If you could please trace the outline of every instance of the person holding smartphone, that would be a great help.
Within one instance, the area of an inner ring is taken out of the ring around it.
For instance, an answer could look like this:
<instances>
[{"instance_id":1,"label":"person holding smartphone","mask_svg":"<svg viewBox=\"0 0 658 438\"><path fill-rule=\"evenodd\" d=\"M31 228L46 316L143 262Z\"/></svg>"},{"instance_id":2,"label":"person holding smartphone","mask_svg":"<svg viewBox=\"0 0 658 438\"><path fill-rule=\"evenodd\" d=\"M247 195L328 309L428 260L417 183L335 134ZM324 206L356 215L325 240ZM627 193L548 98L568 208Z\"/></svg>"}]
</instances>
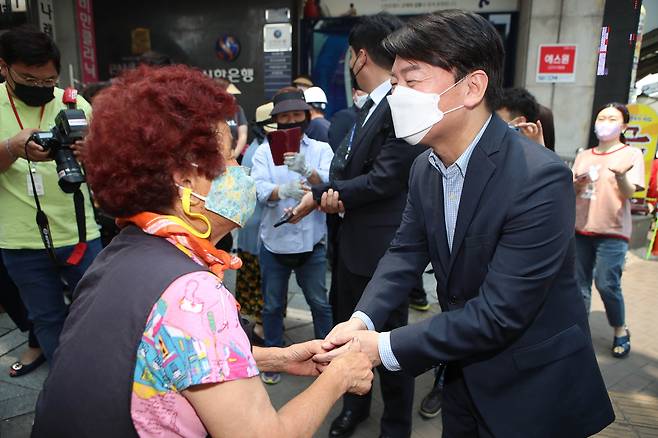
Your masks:
<instances>
[{"instance_id":1,"label":"person holding smartphone","mask_svg":"<svg viewBox=\"0 0 658 438\"><path fill-rule=\"evenodd\" d=\"M264 301L262 316L266 347L283 347L283 324L289 278L293 271L311 309L316 338L324 338L329 332L333 323L331 308L327 298L326 277L326 215L318 210L307 216L300 225L283 224L275 227L286 211L296 205L311 185L325 183L329 180L329 168L334 155L329 144L314 140L303 134L298 145L285 145L287 150L295 149L299 152L286 152L282 161L273 157L280 148L266 142L257 149L253 157L252 174L256 184L258 200L263 207L260 231L262 242L259 255ZM278 91L273 98L272 118L280 130L299 128L303 133L310 120L310 107L305 101L303 92L293 87L287 87ZM265 383L276 384L281 379L278 373L266 372L260 375ZM294 136L283 135L279 138L293 138Z\"/></svg>"},{"instance_id":2,"label":"person holding smartphone","mask_svg":"<svg viewBox=\"0 0 658 438\"><path fill-rule=\"evenodd\" d=\"M624 303L621 287L621 277L632 229L630 199L635 192L645 189L643 153L638 149L627 145L623 134L629 121L629 112L625 105L618 103L609 103L598 112L595 123L595 132L599 141L597 145L578 154L573 167L576 196L576 279L588 310L591 302L591 286L593 281L603 301L608 321L614 332L611 354L618 359L630 353L630 333L626 327Z\"/></svg>"}]
</instances>

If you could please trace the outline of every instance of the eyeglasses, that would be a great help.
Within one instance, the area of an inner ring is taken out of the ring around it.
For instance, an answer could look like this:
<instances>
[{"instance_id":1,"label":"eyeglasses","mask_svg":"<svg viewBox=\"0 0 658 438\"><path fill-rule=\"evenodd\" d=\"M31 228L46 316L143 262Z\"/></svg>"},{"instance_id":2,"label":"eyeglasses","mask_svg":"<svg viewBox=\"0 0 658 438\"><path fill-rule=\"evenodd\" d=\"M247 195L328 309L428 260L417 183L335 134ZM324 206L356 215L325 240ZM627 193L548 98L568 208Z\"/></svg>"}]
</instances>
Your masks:
<instances>
[{"instance_id":1,"label":"eyeglasses","mask_svg":"<svg viewBox=\"0 0 658 438\"><path fill-rule=\"evenodd\" d=\"M20 82L26 85L31 86L47 87L51 87L56 85L58 81L58 77L46 79L42 79L42 80L31 77L27 77L20 73L15 71L9 67L8 70L12 72L12 79L14 79L14 75L20 79Z\"/></svg>"}]
</instances>

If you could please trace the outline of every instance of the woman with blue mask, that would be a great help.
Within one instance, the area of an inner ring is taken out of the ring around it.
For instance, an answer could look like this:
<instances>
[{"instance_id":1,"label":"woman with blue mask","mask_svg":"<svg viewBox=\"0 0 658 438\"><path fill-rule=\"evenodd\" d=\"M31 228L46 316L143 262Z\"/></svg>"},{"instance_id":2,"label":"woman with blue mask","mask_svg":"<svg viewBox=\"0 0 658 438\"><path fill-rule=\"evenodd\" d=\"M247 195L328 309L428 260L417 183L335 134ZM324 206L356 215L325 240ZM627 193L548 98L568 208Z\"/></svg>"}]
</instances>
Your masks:
<instances>
[{"instance_id":1,"label":"woman with blue mask","mask_svg":"<svg viewBox=\"0 0 658 438\"><path fill-rule=\"evenodd\" d=\"M369 390L372 377L371 364L356 342L349 353L325 368L310 360L321 348L318 340L281 348L252 348L242 325L237 303L223 282L224 272L241 268L241 259L214 247L216 242L230 231L246 224L254 209L257 197L254 182L244 169L227 160L222 153L231 142L224 118L234 110L234 99L201 72L182 66L156 68L144 67L124 73L118 81L98 95L89 140L87 176L100 208L118 219L122 231L94 262L74 293L74 299L47 382L38 403L33 437L93 436L98 437L175 435L189 437L224 436L292 436L292 431L301 436L312 436L336 400L346 391L360 393ZM258 376L259 372L280 372L319 377L305 392L276 412Z\"/></svg>"}]
</instances>

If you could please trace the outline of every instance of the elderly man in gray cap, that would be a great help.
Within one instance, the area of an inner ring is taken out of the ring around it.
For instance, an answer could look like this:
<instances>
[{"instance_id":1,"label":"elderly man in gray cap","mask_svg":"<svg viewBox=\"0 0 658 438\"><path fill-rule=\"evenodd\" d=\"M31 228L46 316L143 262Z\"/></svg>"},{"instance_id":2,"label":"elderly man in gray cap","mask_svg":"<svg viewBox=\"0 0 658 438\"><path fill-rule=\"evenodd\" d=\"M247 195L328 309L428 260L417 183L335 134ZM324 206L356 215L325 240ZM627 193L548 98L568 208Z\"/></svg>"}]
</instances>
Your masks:
<instances>
[{"instance_id":1,"label":"elderly man in gray cap","mask_svg":"<svg viewBox=\"0 0 658 438\"><path fill-rule=\"evenodd\" d=\"M281 149L264 142L256 151L253 158L252 175L256 182L258 201L263 205L263 214L260 227L261 247L259 254L264 302L262 316L266 347L279 347L283 345L283 323L289 279L293 270L311 310L316 338L324 338L333 326L331 308L327 302L326 273L326 215L318 210L310 214L295 226L285 223L275 227L287 210L292 209L309 189L310 185L328 182L330 165L334 155L329 144L311 139L303 133L310 119L310 106L305 102L303 92L292 87L280 89L273 99L272 119L277 123L279 130L300 128L302 134L298 145L292 145L297 152L285 152L283 162L279 161ZM262 373L261 377L266 384L277 384L281 377L276 373Z\"/></svg>"}]
</instances>

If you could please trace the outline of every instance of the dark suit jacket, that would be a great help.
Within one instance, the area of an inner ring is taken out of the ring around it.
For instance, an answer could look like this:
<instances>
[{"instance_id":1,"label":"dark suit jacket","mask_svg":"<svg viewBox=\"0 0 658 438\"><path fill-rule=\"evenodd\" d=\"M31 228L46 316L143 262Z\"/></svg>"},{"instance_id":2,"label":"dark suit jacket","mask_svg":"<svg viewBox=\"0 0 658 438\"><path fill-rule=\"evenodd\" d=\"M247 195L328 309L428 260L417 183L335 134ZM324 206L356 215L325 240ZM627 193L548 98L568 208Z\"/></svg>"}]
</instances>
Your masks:
<instances>
[{"instance_id":1,"label":"dark suit jacket","mask_svg":"<svg viewBox=\"0 0 658 438\"><path fill-rule=\"evenodd\" d=\"M477 408L496 437L580 437L594 434L613 421L614 416L593 350L586 311L575 281L574 231L575 199L571 172L555 154L509 129L495 114L470 158L464 183L451 254L448 248L445 229L442 176L428 161L428 152L419 156L411 170L409 194L401 226L356 309L368 314L377 328L381 328L390 312L405 298L407 288L431 260L437 282L437 294L443 312L419 323L393 330L390 338L392 349L404 371L417 375L442 362L462 367L465 381Z\"/></svg>"},{"instance_id":2,"label":"dark suit jacket","mask_svg":"<svg viewBox=\"0 0 658 438\"><path fill-rule=\"evenodd\" d=\"M334 114L331 120L331 123L328 132L328 142L334 152L336 151L345 136L348 134L356 120L357 114L355 107L350 107L339 111Z\"/></svg>"},{"instance_id":3,"label":"dark suit jacket","mask_svg":"<svg viewBox=\"0 0 658 438\"><path fill-rule=\"evenodd\" d=\"M352 152L348 159L342 180L333 181L312 187L314 196L318 202L323 192L331 188L337 190L346 210L341 227L339 242L339 256L343 258L349 270L358 275L370 277L374 272L377 264L386 251L400 223L407 195L409 171L414 160L426 147L422 146L412 146L395 137L388 100L383 99L377 106L366 123L359 131L352 145Z\"/></svg>"}]
</instances>

